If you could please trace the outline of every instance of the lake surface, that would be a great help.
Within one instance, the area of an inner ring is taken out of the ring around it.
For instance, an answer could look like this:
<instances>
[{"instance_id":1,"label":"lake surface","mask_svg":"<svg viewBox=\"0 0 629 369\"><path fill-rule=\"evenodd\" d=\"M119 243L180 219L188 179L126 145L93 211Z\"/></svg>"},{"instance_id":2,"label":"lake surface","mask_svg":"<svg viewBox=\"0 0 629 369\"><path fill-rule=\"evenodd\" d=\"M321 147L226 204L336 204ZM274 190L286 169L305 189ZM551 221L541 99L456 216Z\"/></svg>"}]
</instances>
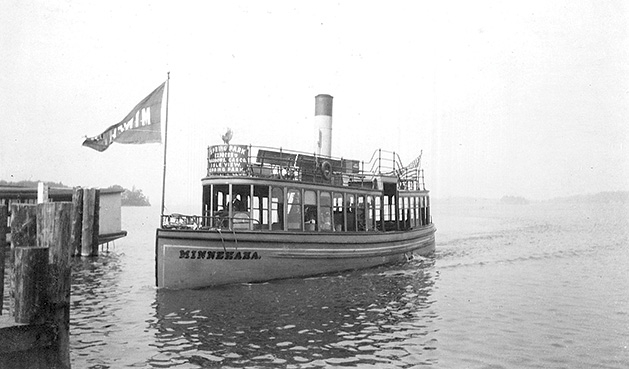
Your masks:
<instances>
[{"instance_id":1,"label":"lake surface","mask_svg":"<svg viewBox=\"0 0 629 369\"><path fill-rule=\"evenodd\" d=\"M503 205L486 201L460 203L433 201L432 214L438 230L436 255L404 264L322 277L184 291L157 291L154 286L154 239L159 210L154 208L123 208L123 226L130 234L110 247L109 252L94 260L74 259L71 322L71 354L73 368L125 368L285 367L290 368L345 367L402 368L426 366L442 368L629 368L629 207L625 204L576 204L538 203L526 205Z\"/></svg>"}]
</instances>

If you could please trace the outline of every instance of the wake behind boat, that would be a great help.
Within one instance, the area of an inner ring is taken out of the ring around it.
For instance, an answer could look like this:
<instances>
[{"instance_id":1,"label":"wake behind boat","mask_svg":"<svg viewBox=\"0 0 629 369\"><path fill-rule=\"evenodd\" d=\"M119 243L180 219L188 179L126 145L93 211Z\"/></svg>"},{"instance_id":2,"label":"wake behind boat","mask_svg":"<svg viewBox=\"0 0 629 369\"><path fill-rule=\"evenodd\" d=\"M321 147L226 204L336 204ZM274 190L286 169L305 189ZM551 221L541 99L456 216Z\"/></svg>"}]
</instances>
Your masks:
<instances>
[{"instance_id":1,"label":"wake behind boat","mask_svg":"<svg viewBox=\"0 0 629 369\"><path fill-rule=\"evenodd\" d=\"M208 147L207 176L202 179L202 215L163 214L156 236L156 282L158 287L180 289L308 276L371 267L408 260L415 255L427 255L435 251L435 228L431 221L429 193L425 187L420 155L405 167L395 152L376 150L368 162L331 157L332 96L319 94L315 99L315 122L319 135L315 154L272 148L230 144L231 132L222 137L225 144Z\"/></svg>"}]
</instances>

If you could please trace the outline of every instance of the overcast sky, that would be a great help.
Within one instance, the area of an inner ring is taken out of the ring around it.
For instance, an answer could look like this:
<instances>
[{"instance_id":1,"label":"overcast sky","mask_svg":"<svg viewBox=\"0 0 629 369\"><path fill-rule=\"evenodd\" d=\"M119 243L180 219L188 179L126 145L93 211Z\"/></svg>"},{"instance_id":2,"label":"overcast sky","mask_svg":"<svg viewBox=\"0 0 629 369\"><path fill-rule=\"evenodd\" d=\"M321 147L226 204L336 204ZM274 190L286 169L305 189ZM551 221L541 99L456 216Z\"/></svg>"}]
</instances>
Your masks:
<instances>
[{"instance_id":1,"label":"overcast sky","mask_svg":"<svg viewBox=\"0 0 629 369\"><path fill-rule=\"evenodd\" d=\"M187 201L200 209L200 180L205 174L206 145L219 144L225 126L234 129L233 143L313 150L314 95L324 93L334 96L332 155L368 161L375 148L394 150L408 163L422 151L427 184L435 197L469 196L498 198L508 194L537 199L614 190L629 190L629 9L626 1L483 1L335 2L254 1L248 2L66 1L3 1L0 16L0 180L40 179L73 185L106 187L115 184L143 189L155 205L160 203L163 147L159 144L135 145L114 144L103 153L81 146L84 137L97 135L122 118L171 73L166 204L171 211Z\"/></svg>"}]
</instances>

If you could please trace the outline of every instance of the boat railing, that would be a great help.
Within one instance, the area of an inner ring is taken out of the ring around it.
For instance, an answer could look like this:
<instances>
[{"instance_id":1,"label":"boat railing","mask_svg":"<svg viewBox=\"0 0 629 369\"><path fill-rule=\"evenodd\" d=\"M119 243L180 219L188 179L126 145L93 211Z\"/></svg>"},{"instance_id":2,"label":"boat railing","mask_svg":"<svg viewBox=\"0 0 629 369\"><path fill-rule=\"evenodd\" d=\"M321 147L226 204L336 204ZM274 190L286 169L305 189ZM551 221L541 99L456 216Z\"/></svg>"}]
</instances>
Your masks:
<instances>
[{"instance_id":1,"label":"boat railing","mask_svg":"<svg viewBox=\"0 0 629 369\"><path fill-rule=\"evenodd\" d=\"M217 214L213 216L188 215L176 213L170 214L163 214L161 217L161 228L168 229L191 230L233 230L260 229L260 224L259 220L252 218L245 212L238 212L231 217L221 214Z\"/></svg>"},{"instance_id":2,"label":"boat railing","mask_svg":"<svg viewBox=\"0 0 629 369\"><path fill-rule=\"evenodd\" d=\"M241 145L235 145L241 148L246 148L246 155L242 158L244 162L236 166L230 166L230 170L224 171L209 166L209 157L212 146L208 147L208 176L219 175L238 175L316 183L331 183L337 185L346 185L364 187L373 186L373 180L379 176L397 176L400 188L420 190L424 189L423 172L419 167L421 155L408 165L404 166L399 156L396 152L379 149L373 152L371 159L367 162L300 151L265 146Z\"/></svg>"},{"instance_id":3,"label":"boat railing","mask_svg":"<svg viewBox=\"0 0 629 369\"><path fill-rule=\"evenodd\" d=\"M415 190L425 190L424 172L421 168L421 159L422 153L407 165L403 165L400 157L397 152L376 149L367 163L370 173L376 173L379 175L394 176L398 178L398 186L400 189Z\"/></svg>"},{"instance_id":4,"label":"boat railing","mask_svg":"<svg viewBox=\"0 0 629 369\"><path fill-rule=\"evenodd\" d=\"M339 157L320 155L308 152L263 146L250 146L248 159L247 174L258 177L311 182L331 182L338 185L351 183L356 184L371 182L370 174L365 171L363 162Z\"/></svg>"}]
</instances>

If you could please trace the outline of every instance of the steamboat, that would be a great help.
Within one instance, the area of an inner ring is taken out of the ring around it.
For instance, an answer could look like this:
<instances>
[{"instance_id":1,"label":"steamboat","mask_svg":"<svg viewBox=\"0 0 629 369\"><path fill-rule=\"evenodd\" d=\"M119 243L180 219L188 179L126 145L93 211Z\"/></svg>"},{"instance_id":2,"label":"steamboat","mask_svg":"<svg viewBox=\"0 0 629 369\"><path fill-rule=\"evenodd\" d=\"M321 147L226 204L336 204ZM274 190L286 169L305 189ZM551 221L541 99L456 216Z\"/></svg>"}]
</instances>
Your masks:
<instances>
[{"instance_id":1,"label":"steamboat","mask_svg":"<svg viewBox=\"0 0 629 369\"><path fill-rule=\"evenodd\" d=\"M163 214L156 235L156 283L159 288L181 289L319 275L406 261L416 256L427 256L435 251L435 228L431 220L429 192L426 188L420 155L405 166L397 153L377 149L368 162L331 157L332 123L332 95L317 95L315 99L315 123L318 139L314 154L275 148L230 144L231 132L222 137L225 144L210 146L207 151L207 175L202 180L201 215Z\"/></svg>"}]
</instances>

